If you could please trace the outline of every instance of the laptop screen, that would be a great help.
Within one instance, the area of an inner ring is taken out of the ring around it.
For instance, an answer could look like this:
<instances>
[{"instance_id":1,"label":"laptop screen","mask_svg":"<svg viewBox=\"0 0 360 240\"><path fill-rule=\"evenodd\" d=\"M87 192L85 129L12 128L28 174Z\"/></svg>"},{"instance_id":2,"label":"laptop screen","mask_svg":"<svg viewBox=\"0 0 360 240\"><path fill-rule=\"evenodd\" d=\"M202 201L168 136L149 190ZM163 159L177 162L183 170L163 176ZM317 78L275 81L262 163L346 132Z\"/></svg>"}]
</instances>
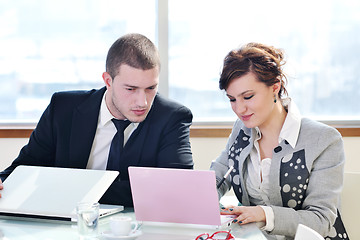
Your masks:
<instances>
[{"instance_id":1,"label":"laptop screen","mask_svg":"<svg viewBox=\"0 0 360 240\"><path fill-rule=\"evenodd\" d=\"M216 180L214 171L193 170L161 168L129 167L130 184L131 186L134 205L135 216L138 221L165 222L174 223L202 224L203 225L221 225L221 221L218 196L216 188Z\"/></svg>"},{"instance_id":2,"label":"laptop screen","mask_svg":"<svg viewBox=\"0 0 360 240\"><path fill-rule=\"evenodd\" d=\"M57 220L63 218L66 220L76 218L76 213L75 209L78 202L97 202L105 192L117 176L119 172L113 171L108 171L81 169L60 168L31 166L18 166L9 176L4 182L4 187L0 201L0 214L7 216L24 216L29 215L30 217L41 216L45 219L53 218Z\"/></svg>"}]
</instances>

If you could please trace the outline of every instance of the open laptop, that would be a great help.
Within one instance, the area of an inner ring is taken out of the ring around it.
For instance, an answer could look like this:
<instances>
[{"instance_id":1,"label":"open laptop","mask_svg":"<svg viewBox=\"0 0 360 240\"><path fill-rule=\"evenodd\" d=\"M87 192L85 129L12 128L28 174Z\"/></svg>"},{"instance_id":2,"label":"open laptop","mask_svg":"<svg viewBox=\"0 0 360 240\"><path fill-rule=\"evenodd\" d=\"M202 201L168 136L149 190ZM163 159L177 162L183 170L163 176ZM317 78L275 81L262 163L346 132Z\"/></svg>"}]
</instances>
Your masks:
<instances>
[{"instance_id":1,"label":"open laptop","mask_svg":"<svg viewBox=\"0 0 360 240\"><path fill-rule=\"evenodd\" d=\"M4 218L19 219L23 218L35 220L57 220L69 222L77 222L76 209L77 202L98 202L101 197L112 183L119 173L115 171L81 169L63 168L48 167L28 166L18 166L8 177L3 184L5 188L1 191L0 206L0 217ZM124 210L123 206L100 205L100 216L112 214Z\"/></svg>"},{"instance_id":2,"label":"open laptop","mask_svg":"<svg viewBox=\"0 0 360 240\"><path fill-rule=\"evenodd\" d=\"M229 225L235 216L220 215L220 208L216 186L216 179L214 171L193 170L161 168L135 167L128 167L136 220L138 221L161 222L189 224L196 224L209 226L220 227Z\"/></svg>"}]
</instances>

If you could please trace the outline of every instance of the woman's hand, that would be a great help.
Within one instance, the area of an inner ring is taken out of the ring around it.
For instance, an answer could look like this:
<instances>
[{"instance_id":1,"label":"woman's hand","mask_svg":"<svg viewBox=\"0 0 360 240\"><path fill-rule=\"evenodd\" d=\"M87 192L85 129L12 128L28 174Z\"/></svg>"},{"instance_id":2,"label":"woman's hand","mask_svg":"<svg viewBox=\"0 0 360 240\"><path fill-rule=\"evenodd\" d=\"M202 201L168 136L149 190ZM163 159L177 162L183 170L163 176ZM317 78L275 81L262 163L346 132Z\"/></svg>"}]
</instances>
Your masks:
<instances>
[{"instance_id":1,"label":"woman's hand","mask_svg":"<svg viewBox=\"0 0 360 240\"><path fill-rule=\"evenodd\" d=\"M241 225L253 222L266 222L266 218L264 210L259 206L229 206L221 209L221 214L224 215L237 215L238 217L233 221L234 223L238 222Z\"/></svg>"},{"instance_id":2,"label":"woman's hand","mask_svg":"<svg viewBox=\"0 0 360 240\"><path fill-rule=\"evenodd\" d=\"M0 180L0 190L4 189L3 188L3 185L1 179ZM0 199L1 197L1 192L0 194Z\"/></svg>"}]
</instances>

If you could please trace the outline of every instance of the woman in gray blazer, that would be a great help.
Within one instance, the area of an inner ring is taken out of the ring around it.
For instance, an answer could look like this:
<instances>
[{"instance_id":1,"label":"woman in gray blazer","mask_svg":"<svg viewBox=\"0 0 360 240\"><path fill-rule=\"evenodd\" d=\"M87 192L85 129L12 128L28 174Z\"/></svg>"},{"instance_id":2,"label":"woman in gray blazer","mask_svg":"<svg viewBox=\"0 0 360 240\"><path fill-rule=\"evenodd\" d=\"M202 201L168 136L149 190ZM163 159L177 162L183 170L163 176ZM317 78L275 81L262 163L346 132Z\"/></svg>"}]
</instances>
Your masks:
<instances>
[{"instance_id":1,"label":"woman in gray blazer","mask_svg":"<svg viewBox=\"0 0 360 240\"><path fill-rule=\"evenodd\" d=\"M217 159L212 163L211 168L216 171L217 181L219 183L227 171L232 167L230 176L218 189L220 198L232 187L242 206L228 206L223 208L222 214L235 214L239 216L233 221L242 224L256 222L264 232L268 239L293 239L299 223L309 226L328 239L348 239L347 235L338 210L340 194L342 189L344 165L345 159L342 138L340 134L336 129L312 120L301 117L293 101L287 97L286 84L286 77L282 71L283 61L283 52L279 49L257 43L249 43L241 48L232 51L224 58L224 64L219 83L220 89L224 89L234 111L239 118L234 125L226 147Z\"/></svg>"}]
</instances>

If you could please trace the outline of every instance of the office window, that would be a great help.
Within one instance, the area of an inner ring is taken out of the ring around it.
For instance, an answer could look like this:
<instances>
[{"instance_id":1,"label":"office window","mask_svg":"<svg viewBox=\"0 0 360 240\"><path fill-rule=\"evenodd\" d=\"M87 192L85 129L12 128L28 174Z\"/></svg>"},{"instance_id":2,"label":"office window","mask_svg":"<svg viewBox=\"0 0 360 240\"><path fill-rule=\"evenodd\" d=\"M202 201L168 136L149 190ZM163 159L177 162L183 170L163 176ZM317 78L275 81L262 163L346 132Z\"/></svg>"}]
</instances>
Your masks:
<instances>
[{"instance_id":1,"label":"office window","mask_svg":"<svg viewBox=\"0 0 360 240\"><path fill-rule=\"evenodd\" d=\"M355 0L343 1L339 0L299 1L288 1L284 0L270 1L263 0L249 1L228 0L224 1L190 0L169 0L169 96L189 106L193 111L196 120L204 121L213 120L230 120L235 118L225 94L219 90L218 83L223 59L230 50L249 42L260 42L284 49L287 57L285 71L288 75L288 87L289 93L299 107L302 114L322 120L360 120L360 106L357 102L360 97L360 74L358 69L360 65L360 16L360 2Z\"/></svg>"},{"instance_id":2,"label":"office window","mask_svg":"<svg viewBox=\"0 0 360 240\"><path fill-rule=\"evenodd\" d=\"M1 1L0 17L0 122L36 122L48 104L51 96L55 91L79 89L87 89L98 88L104 85L101 77L105 69L105 60L108 49L115 40L122 35L129 32L140 32L155 41L156 19L156 8L155 1L143 0L130 1L124 0L82 0L78 1L66 0L56 0L52 1L42 0L27 1L23 0Z\"/></svg>"},{"instance_id":3,"label":"office window","mask_svg":"<svg viewBox=\"0 0 360 240\"><path fill-rule=\"evenodd\" d=\"M218 89L218 81L224 56L231 50L245 43L256 41L276 46L285 50L287 58L285 70L289 77L288 91L304 115L323 120L360 120L360 105L356 104L360 96L360 83L357 68L360 64L359 54L360 50L360 2L356 0L317 0L292 1L280 0L273 1L261 0L250 1L238 0L212 1L202 0L137 0L133 1L119 0L82 0L78 1L62 0L34 0L30 2L23 0L2 1L0 11L0 123L29 122L36 122L47 105L54 91L98 88L103 86L101 75L105 68L105 59L108 49L115 39L128 32L138 32L147 36L157 44L160 36L168 39L168 43L158 49L168 49L168 56L162 70L168 73L160 82L167 82L164 94L186 105L193 111L195 122L232 121L236 118L224 93ZM157 6L169 5L166 12L168 18L168 29L159 28Z\"/></svg>"}]
</instances>

